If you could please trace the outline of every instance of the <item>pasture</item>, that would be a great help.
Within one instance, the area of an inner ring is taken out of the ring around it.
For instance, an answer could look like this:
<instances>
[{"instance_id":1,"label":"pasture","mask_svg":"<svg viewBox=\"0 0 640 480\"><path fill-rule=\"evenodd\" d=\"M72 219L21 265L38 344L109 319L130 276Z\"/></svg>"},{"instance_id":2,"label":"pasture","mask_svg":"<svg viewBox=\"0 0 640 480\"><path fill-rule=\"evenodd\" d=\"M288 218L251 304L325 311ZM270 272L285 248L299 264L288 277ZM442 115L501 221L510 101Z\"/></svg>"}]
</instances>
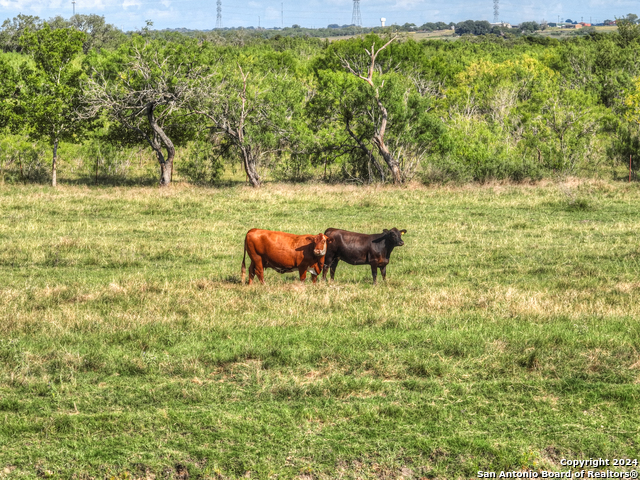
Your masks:
<instances>
[{"instance_id":1,"label":"pasture","mask_svg":"<svg viewBox=\"0 0 640 480\"><path fill-rule=\"evenodd\" d=\"M285 479L472 478L477 470L561 469L560 458L638 458L640 454L640 246L638 242L640 189L636 184L569 180L538 184L424 188L416 185L398 188L271 184L257 191L243 186L210 189L178 184L168 188L2 186L0 194L0 478L236 478ZM330 226L370 233L393 227L407 229L404 246L393 251L386 282L373 287L370 268L339 264L335 283L300 286L296 275L266 271L267 286L239 284L245 232L251 227L315 234Z\"/></svg>"}]
</instances>

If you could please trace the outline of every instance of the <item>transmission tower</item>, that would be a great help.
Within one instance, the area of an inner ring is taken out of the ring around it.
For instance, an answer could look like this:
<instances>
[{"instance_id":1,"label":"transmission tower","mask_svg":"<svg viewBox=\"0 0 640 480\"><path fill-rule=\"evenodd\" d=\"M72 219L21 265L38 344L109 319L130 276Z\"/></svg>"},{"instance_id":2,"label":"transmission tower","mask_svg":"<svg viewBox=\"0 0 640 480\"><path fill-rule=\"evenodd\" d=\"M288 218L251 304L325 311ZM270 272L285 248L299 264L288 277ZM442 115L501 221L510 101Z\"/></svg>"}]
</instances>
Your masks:
<instances>
[{"instance_id":1,"label":"transmission tower","mask_svg":"<svg viewBox=\"0 0 640 480\"><path fill-rule=\"evenodd\" d=\"M360 11L360 0L353 0L352 24L361 27L362 23Z\"/></svg>"},{"instance_id":2,"label":"transmission tower","mask_svg":"<svg viewBox=\"0 0 640 480\"><path fill-rule=\"evenodd\" d=\"M494 19L494 23L498 23L500 21L499 10L499 0L493 0L493 5Z\"/></svg>"},{"instance_id":3,"label":"transmission tower","mask_svg":"<svg viewBox=\"0 0 640 480\"><path fill-rule=\"evenodd\" d=\"M222 15L221 0L217 0L217 13L216 28L218 29L222 29Z\"/></svg>"}]
</instances>

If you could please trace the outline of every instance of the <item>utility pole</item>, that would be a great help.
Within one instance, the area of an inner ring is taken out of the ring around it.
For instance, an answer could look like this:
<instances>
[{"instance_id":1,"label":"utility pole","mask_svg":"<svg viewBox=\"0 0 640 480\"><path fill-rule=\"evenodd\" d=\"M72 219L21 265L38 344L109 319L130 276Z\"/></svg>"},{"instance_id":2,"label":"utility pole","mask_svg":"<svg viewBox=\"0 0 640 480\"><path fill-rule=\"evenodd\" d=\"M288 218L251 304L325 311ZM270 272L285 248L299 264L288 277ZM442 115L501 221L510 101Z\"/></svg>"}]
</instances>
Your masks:
<instances>
[{"instance_id":1,"label":"utility pole","mask_svg":"<svg viewBox=\"0 0 640 480\"><path fill-rule=\"evenodd\" d=\"M72 0L73 10L73 14L75 17L75 7L76 1L74 0Z\"/></svg>"},{"instance_id":2,"label":"utility pole","mask_svg":"<svg viewBox=\"0 0 640 480\"><path fill-rule=\"evenodd\" d=\"M362 25L360 10L360 0L353 0L353 4L352 23L353 25L361 27Z\"/></svg>"},{"instance_id":3,"label":"utility pole","mask_svg":"<svg viewBox=\"0 0 640 480\"><path fill-rule=\"evenodd\" d=\"M259 24L258 28L260 28L260 16L258 17L259 19Z\"/></svg>"},{"instance_id":4,"label":"utility pole","mask_svg":"<svg viewBox=\"0 0 640 480\"><path fill-rule=\"evenodd\" d=\"M222 15L221 0L217 0L217 13L216 28L218 29L222 29Z\"/></svg>"},{"instance_id":5,"label":"utility pole","mask_svg":"<svg viewBox=\"0 0 640 480\"><path fill-rule=\"evenodd\" d=\"M281 3L281 28L283 28L284 24L283 18L284 14L283 3Z\"/></svg>"}]
</instances>

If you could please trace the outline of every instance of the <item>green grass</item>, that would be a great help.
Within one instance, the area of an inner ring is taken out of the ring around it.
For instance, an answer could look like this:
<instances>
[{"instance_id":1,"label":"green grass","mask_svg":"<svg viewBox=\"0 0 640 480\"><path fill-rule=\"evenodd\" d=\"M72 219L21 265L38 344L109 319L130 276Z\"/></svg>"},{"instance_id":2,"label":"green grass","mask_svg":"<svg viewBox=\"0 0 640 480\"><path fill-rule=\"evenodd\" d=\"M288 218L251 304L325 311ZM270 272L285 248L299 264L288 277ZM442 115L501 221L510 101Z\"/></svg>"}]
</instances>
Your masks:
<instances>
[{"instance_id":1,"label":"green grass","mask_svg":"<svg viewBox=\"0 0 640 480\"><path fill-rule=\"evenodd\" d=\"M560 458L638 458L640 451L640 305L639 186L599 181L576 182L559 185L420 188L270 185L256 191L244 187L209 189L177 185L171 188L2 187L0 200L0 478L174 478L236 478L471 478L477 470L560 469ZM335 284L300 285L295 276L266 271L267 286L239 284L244 233L252 227L316 234L331 226L371 233L394 227L407 229L404 246L393 253L386 283L372 287L370 269L339 264Z\"/></svg>"}]
</instances>

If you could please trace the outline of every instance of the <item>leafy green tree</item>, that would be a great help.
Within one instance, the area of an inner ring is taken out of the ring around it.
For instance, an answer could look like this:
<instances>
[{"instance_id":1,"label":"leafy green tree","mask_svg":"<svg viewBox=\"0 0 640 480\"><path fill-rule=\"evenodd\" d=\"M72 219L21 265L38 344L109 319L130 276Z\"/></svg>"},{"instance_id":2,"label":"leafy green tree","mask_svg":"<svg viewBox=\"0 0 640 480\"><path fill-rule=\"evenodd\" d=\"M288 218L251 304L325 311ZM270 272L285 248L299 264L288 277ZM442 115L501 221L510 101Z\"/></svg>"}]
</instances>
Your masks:
<instances>
[{"instance_id":1,"label":"leafy green tree","mask_svg":"<svg viewBox=\"0 0 640 480\"><path fill-rule=\"evenodd\" d=\"M527 32L532 33L534 32L542 29L541 25L534 21L529 21L527 22L523 22L520 24L520 28L523 32Z\"/></svg>"},{"instance_id":2,"label":"leafy green tree","mask_svg":"<svg viewBox=\"0 0 640 480\"><path fill-rule=\"evenodd\" d=\"M413 166L432 149L441 133L442 122L433 115L434 93L439 87L423 75L416 63L427 60L420 56L420 44L410 41L401 44L392 40L386 42L373 34L363 39L356 39L332 44L314 66L317 80L316 94L308 104L309 116L313 121L311 128L316 134L316 153L326 163L348 158L356 176L360 178L372 177L370 169L384 182L389 169L393 183L401 183Z\"/></svg>"},{"instance_id":3,"label":"leafy green tree","mask_svg":"<svg viewBox=\"0 0 640 480\"><path fill-rule=\"evenodd\" d=\"M442 22L427 22L420 27L420 29L428 31L442 30L450 28L449 27L446 23Z\"/></svg>"},{"instance_id":4,"label":"leafy green tree","mask_svg":"<svg viewBox=\"0 0 640 480\"><path fill-rule=\"evenodd\" d=\"M193 133L193 126L184 121L184 108L195 94L197 82L207 79L207 67L201 62L200 53L206 46L198 46L194 40L183 43L168 42L161 40L150 40L136 34L129 43L123 45L116 51L90 57L87 62L89 77L85 85L85 96L89 107L87 115L93 117L103 114L116 123L112 129L126 136L129 143L145 142L154 150L160 167L160 186L168 186L171 182L174 158L176 151L174 140L187 141Z\"/></svg>"},{"instance_id":5,"label":"leafy green tree","mask_svg":"<svg viewBox=\"0 0 640 480\"><path fill-rule=\"evenodd\" d=\"M620 20L633 24L640 24L640 18L635 14L630 13L620 19Z\"/></svg>"},{"instance_id":6,"label":"leafy green tree","mask_svg":"<svg viewBox=\"0 0 640 480\"><path fill-rule=\"evenodd\" d=\"M618 33L623 45L628 45L640 38L640 24L637 15L633 14L628 14L627 16L620 18L616 18L616 24L618 28Z\"/></svg>"},{"instance_id":7,"label":"leafy green tree","mask_svg":"<svg viewBox=\"0 0 640 480\"><path fill-rule=\"evenodd\" d=\"M19 79L16 70L4 58L0 57L0 78L2 78L2 82L0 82L0 131L7 132L11 127L15 127L17 123L17 102ZM5 180L5 170L7 166L14 162L16 156L10 155L6 155L5 148L0 148L0 183L3 184Z\"/></svg>"},{"instance_id":8,"label":"leafy green tree","mask_svg":"<svg viewBox=\"0 0 640 480\"><path fill-rule=\"evenodd\" d=\"M248 180L254 188L260 186L262 180L258 170L261 159L268 155L278 155L286 148L297 142L296 124L301 115L305 100L305 93L300 82L294 77L295 63L289 52L260 51L252 48L251 54L239 58L229 57L219 66L220 70L194 99L191 110L208 120L207 127L218 141L214 143L221 149L234 150L240 158Z\"/></svg>"},{"instance_id":9,"label":"leafy green tree","mask_svg":"<svg viewBox=\"0 0 640 480\"><path fill-rule=\"evenodd\" d=\"M446 144L441 161L433 162L439 170L456 179L463 180L473 179L482 181L491 178L507 178L520 179L538 176L533 162L523 161L522 136L528 131L530 116L539 113L539 109L530 110L540 102L538 98L531 102L535 90L544 90L554 77L554 73L540 61L527 55L522 56L500 62L484 59L475 61L452 79L449 87L444 89L444 94L439 107L448 113Z\"/></svg>"},{"instance_id":10,"label":"leafy green tree","mask_svg":"<svg viewBox=\"0 0 640 480\"><path fill-rule=\"evenodd\" d=\"M598 96L601 103L615 111L619 111L622 100L632 86L633 77L640 73L640 66L636 59L636 49L627 47L617 34L596 35L581 38L576 38L561 42L556 49L558 62L552 62L553 69L560 72L563 78L563 83L573 89L583 89Z\"/></svg>"},{"instance_id":11,"label":"leafy green tree","mask_svg":"<svg viewBox=\"0 0 640 480\"><path fill-rule=\"evenodd\" d=\"M455 31L457 35L471 34L472 35L483 35L488 34L492 32L492 28L491 24L487 21L478 21L466 20L468 21L460 22L455 25Z\"/></svg>"},{"instance_id":12,"label":"leafy green tree","mask_svg":"<svg viewBox=\"0 0 640 480\"><path fill-rule=\"evenodd\" d=\"M435 23L431 22L427 22L421 26L420 29L426 31L432 31L437 30Z\"/></svg>"},{"instance_id":13,"label":"leafy green tree","mask_svg":"<svg viewBox=\"0 0 640 480\"><path fill-rule=\"evenodd\" d=\"M625 109L624 114L624 121L619 121L615 132L614 141L611 149L618 158L622 157L624 163L630 155L634 161L634 169L637 169L640 164L640 77L636 77L633 82L632 86L626 93L624 100L624 105Z\"/></svg>"},{"instance_id":14,"label":"leafy green tree","mask_svg":"<svg viewBox=\"0 0 640 480\"><path fill-rule=\"evenodd\" d=\"M21 46L33 61L33 67L28 64L23 65L21 72L24 88L21 93L22 113L27 122L29 134L35 138L46 140L53 147L52 168L52 187L57 185L57 172L58 146L60 141L76 141L88 124L81 118L82 97L81 80L83 73L75 60L81 52L85 34L74 29L62 29L52 30L46 22L42 28L36 31L26 30L20 39Z\"/></svg>"},{"instance_id":15,"label":"leafy green tree","mask_svg":"<svg viewBox=\"0 0 640 480\"><path fill-rule=\"evenodd\" d=\"M19 89L19 78L18 73L8 61L4 58L0 57L0 78L2 78L2 82L0 82L0 129L16 125L17 116Z\"/></svg>"},{"instance_id":16,"label":"leafy green tree","mask_svg":"<svg viewBox=\"0 0 640 480\"><path fill-rule=\"evenodd\" d=\"M624 100L624 103L627 108L625 114L625 118L630 122L640 126L640 77L635 78L632 86L629 90Z\"/></svg>"},{"instance_id":17,"label":"leafy green tree","mask_svg":"<svg viewBox=\"0 0 640 480\"><path fill-rule=\"evenodd\" d=\"M6 19L0 28L0 47L5 52L15 51L17 52L21 51L22 47L20 39L26 30L35 31L42 27L43 22L39 17L29 15L19 14L19 15L10 20Z\"/></svg>"},{"instance_id":18,"label":"leafy green tree","mask_svg":"<svg viewBox=\"0 0 640 480\"><path fill-rule=\"evenodd\" d=\"M359 65L344 57L341 60L343 67L356 77L364 81L368 87L365 87L367 92L373 101L373 108L370 115L373 125L373 132L371 136L371 140L391 171L394 183L402 183L402 178L397 159L394 156L385 142L385 136L389 119L389 113L381 96L380 89L384 87L384 79L378 83L374 82L374 74L376 70L376 60L381 51L387 48L398 37L394 37L377 49L374 41L370 49L365 51L369 59L368 65L364 64ZM366 73L364 72L362 67L366 67Z\"/></svg>"},{"instance_id":19,"label":"leafy green tree","mask_svg":"<svg viewBox=\"0 0 640 480\"><path fill-rule=\"evenodd\" d=\"M86 55L91 49L112 48L117 48L117 46L125 41L126 35L118 29L113 24L107 24L104 17L99 15L93 14L86 15L76 14L68 20L60 16L56 16L48 22L51 27L55 29L60 28L73 28L79 31L86 33L86 39L83 45L83 51Z\"/></svg>"},{"instance_id":20,"label":"leafy green tree","mask_svg":"<svg viewBox=\"0 0 640 480\"><path fill-rule=\"evenodd\" d=\"M359 80L349 73L343 71L323 70L318 72L318 92L307 106L312 130L315 132L313 143L308 149L317 162L326 165L345 157L351 165L343 165L343 170L356 178L372 178L371 167L375 170L377 177L384 182L386 177L386 172L375 151L375 147L371 144L372 126L368 115L372 100L369 92L363 89Z\"/></svg>"},{"instance_id":21,"label":"leafy green tree","mask_svg":"<svg viewBox=\"0 0 640 480\"><path fill-rule=\"evenodd\" d=\"M542 102L540 114L532 118L527 136L529 145L535 145L541 160L545 161L547 167L555 170L573 172L579 161L584 160L590 155L598 133L602 128L605 111L595 100L594 96L582 91L561 88L553 92Z\"/></svg>"}]
</instances>

